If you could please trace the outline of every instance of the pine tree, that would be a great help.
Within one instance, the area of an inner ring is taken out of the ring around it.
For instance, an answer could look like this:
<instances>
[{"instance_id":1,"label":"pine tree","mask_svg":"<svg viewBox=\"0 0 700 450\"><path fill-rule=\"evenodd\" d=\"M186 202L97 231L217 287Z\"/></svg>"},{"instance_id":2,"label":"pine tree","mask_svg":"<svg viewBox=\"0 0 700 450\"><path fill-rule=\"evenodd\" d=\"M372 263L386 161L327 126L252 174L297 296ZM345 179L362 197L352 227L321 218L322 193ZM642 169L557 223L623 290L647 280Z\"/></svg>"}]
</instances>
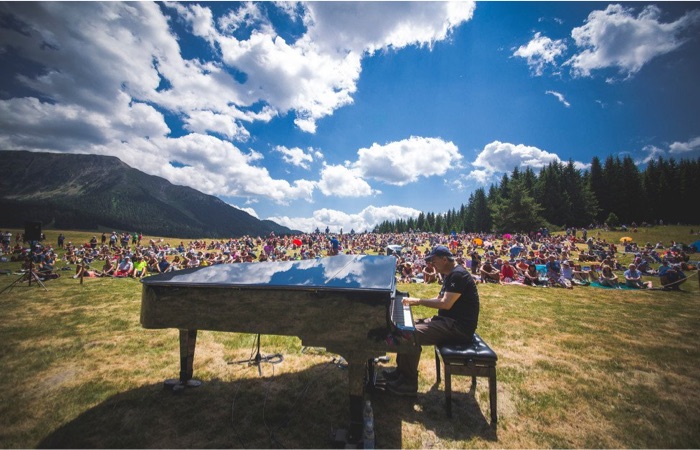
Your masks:
<instances>
[{"instance_id":1,"label":"pine tree","mask_svg":"<svg viewBox=\"0 0 700 450\"><path fill-rule=\"evenodd\" d=\"M604 182L603 169L601 165L600 160L597 156L592 158L588 178L588 184L591 192L598 204L598 211L595 219L599 222L603 220L603 215L604 215L610 212L604 209L603 200L604 195Z\"/></svg>"},{"instance_id":2,"label":"pine tree","mask_svg":"<svg viewBox=\"0 0 700 450\"><path fill-rule=\"evenodd\" d=\"M536 229L544 224L544 221L540 214L543 209L535 200L521 179L515 179L510 182L507 195L499 198L491 207L493 215L493 226L496 231L501 232L528 232Z\"/></svg>"}]
</instances>

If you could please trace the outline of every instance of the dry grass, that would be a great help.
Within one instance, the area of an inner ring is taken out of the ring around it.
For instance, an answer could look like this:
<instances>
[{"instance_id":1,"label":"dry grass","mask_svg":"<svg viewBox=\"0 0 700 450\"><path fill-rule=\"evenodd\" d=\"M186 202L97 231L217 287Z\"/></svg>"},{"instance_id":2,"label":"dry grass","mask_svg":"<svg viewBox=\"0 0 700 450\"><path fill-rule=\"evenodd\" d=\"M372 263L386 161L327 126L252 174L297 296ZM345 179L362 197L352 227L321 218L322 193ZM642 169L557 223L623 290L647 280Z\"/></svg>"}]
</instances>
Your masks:
<instances>
[{"instance_id":1,"label":"dry grass","mask_svg":"<svg viewBox=\"0 0 700 450\"><path fill-rule=\"evenodd\" d=\"M104 448L267 447L325 448L332 428L347 425L347 373L332 362L333 356L317 348L304 353L296 338L263 336L262 352L284 354L282 364L264 366L262 379L254 367L228 363L250 357L254 336L231 333L199 332L194 374L206 384L178 395L163 391L161 381L179 374L177 330L144 330L139 323L141 285L133 279L86 279L83 285L68 277L47 282L48 293L37 287L17 287L0 295L0 331L6 343L0 351L3 376L0 385L0 447ZM700 348L700 298L697 278L691 278L682 292L630 291L578 288L571 291L510 286L479 285L482 305L479 332L498 354L498 427L490 428L487 382L480 379L475 396L468 394L470 380L459 376L453 383L453 419L445 417L443 385L436 386L432 350L425 350L417 400L374 397L378 447L402 448L616 448L692 448L700 446ZM438 286L402 285L398 287L420 296L435 295ZM14 280L14 276L0 278L0 290ZM433 311L419 307L416 316L431 316Z\"/></svg>"}]
</instances>

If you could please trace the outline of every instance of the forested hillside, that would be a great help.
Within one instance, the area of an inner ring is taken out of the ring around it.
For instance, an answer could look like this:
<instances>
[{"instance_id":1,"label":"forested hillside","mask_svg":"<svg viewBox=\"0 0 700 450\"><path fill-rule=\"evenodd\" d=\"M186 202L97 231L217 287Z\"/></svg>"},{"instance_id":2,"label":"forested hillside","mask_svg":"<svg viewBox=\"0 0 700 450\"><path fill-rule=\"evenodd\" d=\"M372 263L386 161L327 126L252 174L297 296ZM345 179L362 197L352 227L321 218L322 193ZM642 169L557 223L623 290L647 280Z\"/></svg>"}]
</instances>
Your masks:
<instances>
[{"instance_id":1,"label":"forested hillside","mask_svg":"<svg viewBox=\"0 0 700 450\"><path fill-rule=\"evenodd\" d=\"M235 237L248 234L263 235L272 232L284 234L293 231L270 221L261 221L247 213L231 206L211 195L207 195L188 187L174 185L162 178L148 175L125 164L117 158L104 156L29 152L25 151L0 151L0 159L4 162L0 167L0 227L22 227L27 220L41 221L44 227L67 229L136 231L151 234L191 238L204 237Z\"/></svg>"},{"instance_id":2,"label":"forested hillside","mask_svg":"<svg viewBox=\"0 0 700 450\"><path fill-rule=\"evenodd\" d=\"M379 232L402 231L415 229L448 233L452 231L475 231L526 232L543 226L556 227L585 227L592 223L607 223L611 226L643 222L656 223L661 220L665 223L700 224L700 159L675 161L661 158L649 161L641 171L629 155L621 158L608 156L603 164L598 157L593 157L589 170L578 170L573 163L551 163L538 173L529 168L522 171L516 168L488 189L480 188L473 192L466 203L443 214L422 213L414 220L387 221L376 227Z\"/></svg>"}]
</instances>

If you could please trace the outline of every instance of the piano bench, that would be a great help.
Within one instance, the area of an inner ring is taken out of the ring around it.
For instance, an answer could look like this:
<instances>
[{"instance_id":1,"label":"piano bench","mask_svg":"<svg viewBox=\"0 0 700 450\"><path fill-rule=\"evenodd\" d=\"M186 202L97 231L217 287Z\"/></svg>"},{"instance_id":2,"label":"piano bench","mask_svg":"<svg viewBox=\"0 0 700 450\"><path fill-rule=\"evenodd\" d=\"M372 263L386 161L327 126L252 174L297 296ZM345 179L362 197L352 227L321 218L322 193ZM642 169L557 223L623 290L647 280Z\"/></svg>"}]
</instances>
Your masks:
<instances>
[{"instance_id":1,"label":"piano bench","mask_svg":"<svg viewBox=\"0 0 700 450\"><path fill-rule=\"evenodd\" d=\"M440 360L444 364L445 381L446 410L448 417L452 417L451 402L451 379L452 375L472 376L471 392L476 392L476 377L489 377L489 392L491 419L492 425L497 423L497 392L496 371L497 355L475 332L472 344L458 344L436 345L435 350L437 382L439 385L441 378Z\"/></svg>"}]
</instances>

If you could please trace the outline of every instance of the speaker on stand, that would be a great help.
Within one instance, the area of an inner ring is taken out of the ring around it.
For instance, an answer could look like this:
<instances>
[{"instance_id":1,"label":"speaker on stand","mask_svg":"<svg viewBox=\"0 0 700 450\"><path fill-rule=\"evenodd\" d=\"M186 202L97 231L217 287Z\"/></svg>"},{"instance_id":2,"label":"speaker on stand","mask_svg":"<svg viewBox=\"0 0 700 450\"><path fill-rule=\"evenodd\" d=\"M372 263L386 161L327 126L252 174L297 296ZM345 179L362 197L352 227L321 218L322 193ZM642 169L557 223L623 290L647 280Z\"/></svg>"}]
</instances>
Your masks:
<instances>
[{"instance_id":1,"label":"speaker on stand","mask_svg":"<svg viewBox=\"0 0 700 450\"><path fill-rule=\"evenodd\" d=\"M29 268L28 272L23 273L20 277L0 292L0 294L13 287L18 283L27 281L30 288L33 281L47 290L45 286L35 271L33 262L34 258L35 245L40 241L42 232L41 230L42 226L41 222L31 221L25 221L25 230L23 238L23 242L29 242L30 248L29 257Z\"/></svg>"}]
</instances>

